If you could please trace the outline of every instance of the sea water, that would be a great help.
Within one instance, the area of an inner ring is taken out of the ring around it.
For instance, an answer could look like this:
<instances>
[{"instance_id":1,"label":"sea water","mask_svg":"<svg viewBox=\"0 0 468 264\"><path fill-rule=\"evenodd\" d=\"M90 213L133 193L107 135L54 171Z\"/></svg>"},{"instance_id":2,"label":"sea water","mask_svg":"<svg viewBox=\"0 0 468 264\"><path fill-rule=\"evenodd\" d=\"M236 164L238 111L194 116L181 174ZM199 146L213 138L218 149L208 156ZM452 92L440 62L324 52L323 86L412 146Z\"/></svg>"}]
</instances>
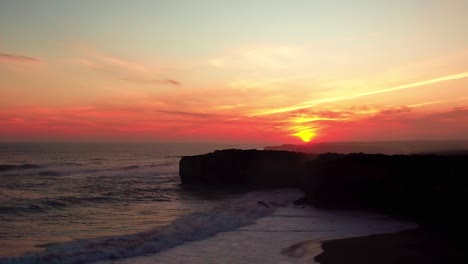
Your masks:
<instances>
[{"instance_id":1,"label":"sea water","mask_svg":"<svg viewBox=\"0 0 468 264\"><path fill-rule=\"evenodd\" d=\"M187 188L181 187L178 172L178 164L181 156L207 153L216 149L231 148L252 148L256 146L201 144L116 143L0 143L0 258L23 255L29 252L42 252L70 241L83 241L106 237L115 237L136 234L168 225L186 215L204 211L214 207L225 199L239 194L222 190Z\"/></svg>"},{"instance_id":2,"label":"sea water","mask_svg":"<svg viewBox=\"0 0 468 264\"><path fill-rule=\"evenodd\" d=\"M287 264L318 263L313 259L323 251L321 247L322 242L328 240L362 236L373 234L392 233L417 227L414 223L396 220L384 215L365 212L353 211L325 210L315 208L308 206L295 206L291 202L277 208L271 213L257 219L254 223L218 233L207 239L187 242L156 254L122 259L115 261L103 261L98 264L151 264L155 263L176 264L192 263L215 264L221 263L244 264L270 263ZM266 203L272 205L272 200L285 201L295 195L300 197L302 193L297 190L272 190L262 193L248 193L252 197L263 198Z\"/></svg>"},{"instance_id":3,"label":"sea water","mask_svg":"<svg viewBox=\"0 0 468 264\"><path fill-rule=\"evenodd\" d=\"M302 191L285 189L261 190L238 190L183 186L178 175L178 163L181 156L207 153L216 149L235 148L252 148L256 146L225 145L145 144L24 143L20 144L0 144L0 263L88 263L92 262L113 263L277 263L313 263L313 257L321 252L320 241L331 239L379 233L395 232L414 227L411 223L399 222L384 216L365 213L320 210L311 207L295 206L291 203L303 195Z\"/></svg>"}]
</instances>

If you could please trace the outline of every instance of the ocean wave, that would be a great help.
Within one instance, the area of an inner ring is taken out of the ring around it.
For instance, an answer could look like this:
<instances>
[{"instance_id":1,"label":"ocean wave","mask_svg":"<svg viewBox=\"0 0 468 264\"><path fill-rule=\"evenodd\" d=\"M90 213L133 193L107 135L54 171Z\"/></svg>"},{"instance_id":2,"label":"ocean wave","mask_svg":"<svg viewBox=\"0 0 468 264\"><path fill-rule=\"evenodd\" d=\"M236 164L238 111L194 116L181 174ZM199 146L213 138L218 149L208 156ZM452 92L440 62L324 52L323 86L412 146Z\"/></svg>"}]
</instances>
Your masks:
<instances>
[{"instance_id":1,"label":"ocean wave","mask_svg":"<svg viewBox=\"0 0 468 264\"><path fill-rule=\"evenodd\" d=\"M132 170L141 168L137 165L129 165L131 166L126 166L120 169L127 170Z\"/></svg>"},{"instance_id":2,"label":"ocean wave","mask_svg":"<svg viewBox=\"0 0 468 264\"><path fill-rule=\"evenodd\" d=\"M60 162L62 163L58 163L62 165L73 166L84 166L84 165L83 163L73 162Z\"/></svg>"},{"instance_id":3,"label":"ocean wave","mask_svg":"<svg viewBox=\"0 0 468 264\"><path fill-rule=\"evenodd\" d=\"M14 213L31 212L35 212L42 211L40 207L32 206L34 205L26 206L8 206L0 205L0 212L3 214Z\"/></svg>"},{"instance_id":4,"label":"ocean wave","mask_svg":"<svg viewBox=\"0 0 468 264\"><path fill-rule=\"evenodd\" d=\"M8 205L0 205L0 212L6 214L13 214L22 213L20 214L29 213L34 213L45 212L51 210L59 209L76 205L82 205L92 203L98 203L107 202L115 200L113 197L98 196L92 197L61 197L54 199L48 199L36 200L32 202L24 204Z\"/></svg>"},{"instance_id":5,"label":"ocean wave","mask_svg":"<svg viewBox=\"0 0 468 264\"><path fill-rule=\"evenodd\" d=\"M60 173L55 171L49 170L45 171L41 171L37 174L40 176L59 176L62 174Z\"/></svg>"},{"instance_id":6,"label":"ocean wave","mask_svg":"<svg viewBox=\"0 0 468 264\"><path fill-rule=\"evenodd\" d=\"M176 172L176 165L179 163L173 162L167 162L148 164L130 164L122 167L114 165L109 165L105 166L99 165L91 166L76 162L51 162L53 163L41 164L35 164L27 163L16 165L18 164L0 164L0 170L1 176L55 176L76 175L85 174L110 173L114 176L129 176L124 172L131 170L137 170L143 173L152 173L157 172L158 175L166 174L167 170L172 170L172 166L174 166L174 172ZM43 169L48 168L45 170L36 170L39 169ZM164 167L160 169L157 169L159 167ZM153 168L157 168L156 172Z\"/></svg>"},{"instance_id":7,"label":"ocean wave","mask_svg":"<svg viewBox=\"0 0 468 264\"><path fill-rule=\"evenodd\" d=\"M156 167L165 166L169 166L174 165L179 163L170 162L166 162L168 163L155 164L151 164L145 165L143 166L150 167Z\"/></svg>"},{"instance_id":8,"label":"ocean wave","mask_svg":"<svg viewBox=\"0 0 468 264\"><path fill-rule=\"evenodd\" d=\"M105 158L91 158L87 160L91 161L104 161L108 159Z\"/></svg>"},{"instance_id":9,"label":"ocean wave","mask_svg":"<svg viewBox=\"0 0 468 264\"><path fill-rule=\"evenodd\" d=\"M33 169L42 168L42 166L37 164L32 164L27 163L18 165L4 164L0 164L0 171L18 170L27 169Z\"/></svg>"},{"instance_id":10,"label":"ocean wave","mask_svg":"<svg viewBox=\"0 0 468 264\"><path fill-rule=\"evenodd\" d=\"M93 206L93 204L98 204L114 202L153 201L172 201L178 197L179 190L178 185L178 180L176 177L160 178L152 178L142 174L141 179L124 179L113 176L108 176L88 177L82 180L82 185L75 182L74 192L66 192L71 195L64 196L52 197L32 191L25 190L24 194L6 185L0 198L0 212L6 214L17 214L46 212L50 210L61 209L65 207L78 206ZM44 185L47 183L41 182L36 182L33 186ZM46 172L44 175L56 175L55 172ZM60 179L54 178L54 182ZM66 185L69 182L62 182Z\"/></svg>"},{"instance_id":11,"label":"ocean wave","mask_svg":"<svg viewBox=\"0 0 468 264\"><path fill-rule=\"evenodd\" d=\"M245 225L253 224L256 219L272 213L279 206L284 206L300 196L300 192L293 190L278 190L272 191L251 192L238 198L229 200L220 205L208 211L194 213L181 217L165 227L145 232L129 235L91 239L78 240L67 243L48 245L45 251L36 253L29 253L19 257L8 257L0 258L0 264L27 263L68 263L72 264L116 259L136 256L145 254L154 253L192 241L208 238L220 232L232 230Z\"/></svg>"},{"instance_id":12,"label":"ocean wave","mask_svg":"<svg viewBox=\"0 0 468 264\"><path fill-rule=\"evenodd\" d=\"M169 166L178 164L179 163L171 162L165 162L167 163L151 164L146 164L141 166L139 165L131 165L120 168L123 170L130 170L139 169L143 167L149 167L153 168L156 167Z\"/></svg>"}]
</instances>

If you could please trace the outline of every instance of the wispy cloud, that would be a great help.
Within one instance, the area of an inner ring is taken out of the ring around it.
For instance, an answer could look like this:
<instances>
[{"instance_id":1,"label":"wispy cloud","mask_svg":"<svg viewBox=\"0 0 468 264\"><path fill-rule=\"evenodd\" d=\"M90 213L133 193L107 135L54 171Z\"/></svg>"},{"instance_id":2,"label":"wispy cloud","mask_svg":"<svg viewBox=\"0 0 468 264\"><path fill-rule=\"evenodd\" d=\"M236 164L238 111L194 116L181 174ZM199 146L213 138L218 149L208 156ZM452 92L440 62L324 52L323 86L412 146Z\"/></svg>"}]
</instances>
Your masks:
<instances>
[{"instance_id":1,"label":"wispy cloud","mask_svg":"<svg viewBox=\"0 0 468 264\"><path fill-rule=\"evenodd\" d=\"M135 83L144 84L150 84L148 85L154 84L158 85L163 84L167 84L175 86L181 86L182 84L182 83L176 80L172 79L148 79L126 78L122 78L122 80L123 80Z\"/></svg>"},{"instance_id":2,"label":"wispy cloud","mask_svg":"<svg viewBox=\"0 0 468 264\"><path fill-rule=\"evenodd\" d=\"M324 98L303 102L303 103L285 107L255 112L254 111L253 115L266 115L282 113L294 111L308 108L322 104L336 102L346 100L354 99L362 97L391 92L403 90L421 86L423 86L446 81L461 79L468 77L468 72L462 72L464 73L455 74L432 79L401 85L389 88L381 89L355 94L345 95L333 97Z\"/></svg>"},{"instance_id":3,"label":"wispy cloud","mask_svg":"<svg viewBox=\"0 0 468 264\"><path fill-rule=\"evenodd\" d=\"M324 140L330 139L353 140L396 140L407 139L430 140L459 139L465 139L468 132L468 108L456 108L443 111L435 112L427 112L419 113L415 112L399 113L394 113L382 112L363 118L348 122L336 122L332 121L325 124L319 124L324 127L322 133Z\"/></svg>"},{"instance_id":4,"label":"wispy cloud","mask_svg":"<svg viewBox=\"0 0 468 264\"><path fill-rule=\"evenodd\" d=\"M94 70L105 73L118 79L134 83L160 85L168 84L174 86L182 86L181 82L172 78L165 77L168 73L160 67L156 67L145 63L133 61L105 54L95 51L86 50L82 58L77 60L80 64ZM155 75L158 78L154 78Z\"/></svg>"},{"instance_id":5,"label":"wispy cloud","mask_svg":"<svg viewBox=\"0 0 468 264\"><path fill-rule=\"evenodd\" d=\"M468 97L462 97L460 98L455 98L442 100L438 100L430 101L409 105L409 107L421 107L429 105L437 104L441 104L451 102L459 101L468 100Z\"/></svg>"},{"instance_id":6,"label":"wispy cloud","mask_svg":"<svg viewBox=\"0 0 468 264\"><path fill-rule=\"evenodd\" d=\"M78 60L81 64L93 69L102 70L107 70L127 72L138 74L154 72L154 69L142 63L137 62L113 56L92 50L86 49L83 55L83 57Z\"/></svg>"},{"instance_id":7,"label":"wispy cloud","mask_svg":"<svg viewBox=\"0 0 468 264\"><path fill-rule=\"evenodd\" d=\"M21 63L40 63L41 61L40 59L32 57L20 55L3 53L0 53L0 62L4 62Z\"/></svg>"},{"instance_id":8,"label":"wispy cloud","mask_svg":"<svg viewBox=\"0 0 468 264\"><path fill-rule=\"evenodd\" d=\"M190 112L178 111L173 111L161 110L157 110L157 112L162 113L173 115L189 117L202 118L214 118L219 116L220 115L205 113Z\"/></svg>"},{"instance_id":9,"label":"wispy cloud","mask_svg":"<svg viewBox=\"0 0 468 264\"><path fill-rule=\"evenodd\" d=\"M67 138L75 137L112 139L140 137L146 139L155 139L162 138L169 139L240 140L264 142L270 141L297 142L294 137L306 137L308 133L315 140L321 141L352 140L381 140L404 139L422 137L426 139L447 139L464 138L468 130L468 108L458 108L437 112L420 112L408 106L387 107L378 105L356 106L337 108L324 107L298 110L277 115L250 117L240 112L219 111L205 112L192 105L181 105L176 109L169 98L162 97L163 104L152 104L152 98L138 104L123 100L116 100L117 104L98 104L60 108L38 107L18 108L0 111L0 126L5 129L0 132L0 136L7 136L13 138L21 131L35 131L35 135L44 138L50 137ZM183 99L188 101L190 96Z\"/></svg>"},{"instance_id":10,"label":"wispy cloud","mask_svg":"<svg viewBox=\"0 0 468 264\"><path fill-rule=\"evenodd\" d=\"M136 111L124 109L120 106L98 106L92 106L55 108L47 107L36 107L18 108L0 111L0 126L3 128L0 135L6 138L19 138L24 131L35 131L33 135L27 135L32 138L59 138L116 139L136 138L149 140L160 139L195 140L225 140L229 141L247 139L258 141L271 140L277 138L280 131L274 130L259 119L240 116L231 116L213 113L204 113L187 110L168 110L164 108L153 107L149 106Z\"/></svg>"}]
</instances>

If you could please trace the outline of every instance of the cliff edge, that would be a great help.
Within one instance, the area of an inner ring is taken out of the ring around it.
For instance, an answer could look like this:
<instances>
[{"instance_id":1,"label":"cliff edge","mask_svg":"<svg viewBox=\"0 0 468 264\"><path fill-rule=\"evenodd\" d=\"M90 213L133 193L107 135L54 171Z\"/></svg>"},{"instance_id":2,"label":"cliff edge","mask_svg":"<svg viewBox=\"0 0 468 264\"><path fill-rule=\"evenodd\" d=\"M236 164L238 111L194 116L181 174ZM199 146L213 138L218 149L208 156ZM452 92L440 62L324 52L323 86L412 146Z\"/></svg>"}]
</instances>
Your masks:
<instances>
[{"instance_id":1,"label":"cliff edge","mask_svg":"<svg viewBox=\"0 0 468 264\"><path fill-rule=\"evenodd\" d=\"M183 184L191 183L200 184L233 184L249 186L270 187L301 187L304 183L304 167L307 160L311 160L316 156L310 154L280 151L241 150L233 149L228 150L221 150L203 155L191 156L185 156L181 158L179 165L179 173Z\"/></svg>"}]
</instances>

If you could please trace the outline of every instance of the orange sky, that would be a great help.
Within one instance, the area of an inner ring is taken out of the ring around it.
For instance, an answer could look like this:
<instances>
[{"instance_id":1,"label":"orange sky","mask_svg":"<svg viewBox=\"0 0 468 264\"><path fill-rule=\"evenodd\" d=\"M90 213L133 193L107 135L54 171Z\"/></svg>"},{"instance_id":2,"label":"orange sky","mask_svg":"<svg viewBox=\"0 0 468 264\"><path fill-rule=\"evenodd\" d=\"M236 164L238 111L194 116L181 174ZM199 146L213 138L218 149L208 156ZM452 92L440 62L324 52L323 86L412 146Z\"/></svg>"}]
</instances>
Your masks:
<instances>
[{"instance_id":1,"label":"orange sky","mask_svg":"<svg viewBox=\"0 0 468 264\"><path fill-rule=\"evenodd\" d=\"M111 1L106 4L84 1L78 4L44 0L41 4L22 1L7 1L0 3L0 141L61 140L104 140L208 142L297 143L304 141L347 141L468 139L468 34L462 34L466 31L468 6L466 1L409 1L403 5L374 1L363 1L352 6L336 2L299 1L293 5L280 1L201 1L196 5L188 1Z\"/></svg>"}]
</instances>

